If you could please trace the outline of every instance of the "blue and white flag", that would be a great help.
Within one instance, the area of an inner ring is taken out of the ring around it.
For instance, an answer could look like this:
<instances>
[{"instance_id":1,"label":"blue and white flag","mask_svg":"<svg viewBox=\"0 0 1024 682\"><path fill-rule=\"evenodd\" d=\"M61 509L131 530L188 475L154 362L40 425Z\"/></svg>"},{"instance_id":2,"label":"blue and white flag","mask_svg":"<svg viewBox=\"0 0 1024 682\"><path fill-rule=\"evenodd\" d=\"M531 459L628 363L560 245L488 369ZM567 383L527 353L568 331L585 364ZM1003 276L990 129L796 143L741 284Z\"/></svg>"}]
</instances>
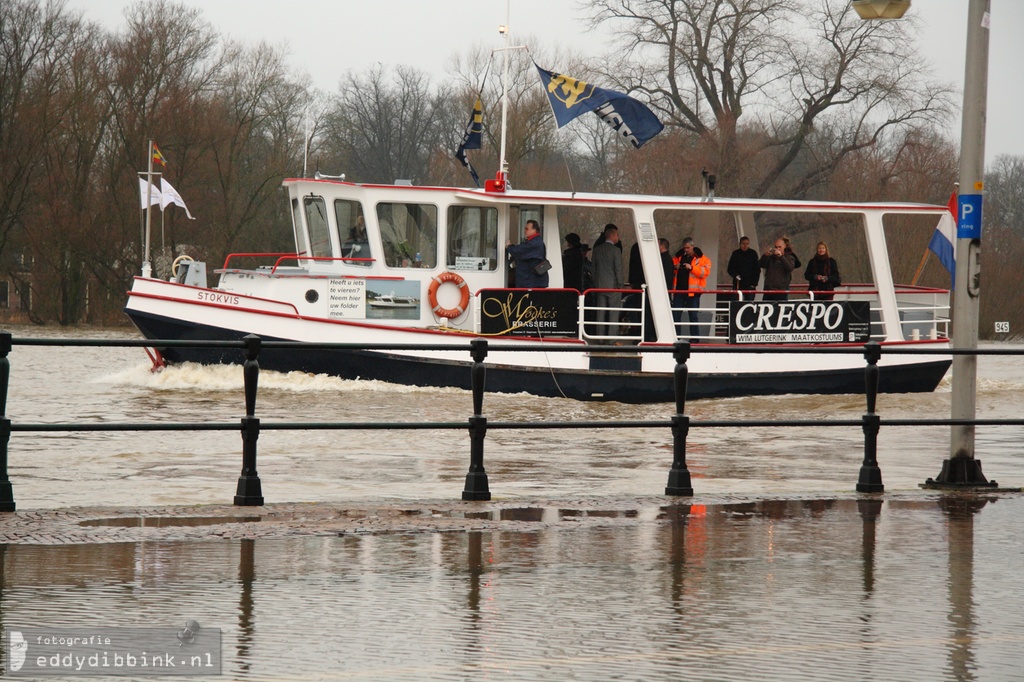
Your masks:
<instances>
[{"instance_id":1,"label":"blue and white flag","mask_svg":"<svg viewBox=\"0 0 1024 682\"><path fill-rule=\"evenodd\" d=\"M623 93L596 87L585 82L543 69L535 64L547 93L552 110L559 128L586 112L592 111L635 147L639 147L662 131L664 126L647 106Z\"/></svg>"},{"instance_id":2,"label":"blue and white flag","mask_svg":"<svg viewBox=\"0 0 1024 682\"><path fill-rule=\"evenodd\" d=\"M455 154L455 158L459 160L470 172L478 188L480 185L478 175L474 168L468 160L465 153L467 149L480 149L482 144L482 105L481 100L477 97L474 108L467 126L461 143Z\"/></svg>"},{"instance_id":3,"label":"blue and white flag","mask_svg":"<svg viewBox=\"0 0 1024 682\"><path fill-rule=\"evenodd\" d=\"M949 273L951 278L951 289L955 287L955 269L956 218L957 202L957 194L954 190L947 205L948 212L942 215L932 235L928 248L938 256L939 260Z\"/></svg>"}]
</instances>

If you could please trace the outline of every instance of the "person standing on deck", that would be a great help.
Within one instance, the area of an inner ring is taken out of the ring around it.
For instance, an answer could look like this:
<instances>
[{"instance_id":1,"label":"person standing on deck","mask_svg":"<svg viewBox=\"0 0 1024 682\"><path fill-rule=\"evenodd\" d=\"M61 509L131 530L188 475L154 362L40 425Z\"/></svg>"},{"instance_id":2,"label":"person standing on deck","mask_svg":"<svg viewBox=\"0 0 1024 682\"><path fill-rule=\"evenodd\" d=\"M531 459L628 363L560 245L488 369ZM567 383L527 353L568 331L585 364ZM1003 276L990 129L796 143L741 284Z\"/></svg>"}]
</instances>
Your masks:
<instances>
[{"instance_id":1,"label":"person standing on deck","mask_svg":"<svg viewBox=\"0 0 1024 682\"><path fill-rule=\"evenodd\" d=\"M619 240L618 229L614 224L607 224L603 233L604 240L594 248L592 254L594 285L595 289L622 289L624 284L622 257L618 244ZM596 331L599 336L617 336L619 315L618 310L621 304L621 291L603 291L597 293L595 297L597 327Z\"/></svg>"},{"instance_id":2,"label":"person standing on deck","mask_svg":"<svg viewBox=\"0 0 1024 682\"><path fill-rule=\"evenodd\" d=\"M788 301L788 294L785 290L789 290L795 264L795 260L792 254L786 252L786 245L783 239L779 238L775 242L773 246L766 250L765 254L760 258L759 263L760 268L765 270L764 285L765 292L774 291L778 293L765 293L762 299L767 301L771 300Z\"/></svg>"},{"instance_id":3,"label":"person standing on deck","mask_svg":"<svg viewBox=\"0 0 1024 682\"><path fill-rule=\"evenodd\" d=\"M538 274L535 270L536 266L546 260L546 248L540 233L540 227L537 221L532 219L527 221L524 230L525 239L519 244L515 245L509 240L506 246L506 251L509 256L514 259L515 281L516 288L547 288L549 284L549 278L548 273Z\"/></svg>"},{"instance_id":4,"label":"person standing on deck","mask_svg":"<svg viewBox=\"0 0 1024 682\"><path fill-rule=\"evenodd\" d=\"M755 250L749 248L750 240L744 235L740 240L738 248L732 252L728 265L727 271L732 280L734 290L742 291L744 300L753 300L754 293L760 280L761 269L758 262L759 258Z\"/></svg>"},{"instance_id":5,"label":"person standing on deck","mask_svg":"<svg viewBox=\"0 0 1024 682\"><path fill-rule=\"evenodd\" d=\"M815 292L813 298L817 300L833 300L834 296L833 291L841 282L840 274L836 260L831 257L826 243L822 241L817 244L815 256L808 263L804 275L809 283L809 290Z\"/></svg>"},{"instance_id":6,"label":"person standing on deck","mask_svg":"<svg viewBox=\"0 0 1024 682\"><path fill-rule=\"evenodd\" d=\"M563 273L563 287L572 288L581 292L584 290L583 285L584 257L581 247L581 243L579 235L575 233L568 233L565 237L566 248L562 253Z\"/></svg>"},{"instance_id":7,"label":"person standing on deck","mask_svg":"<svg viewBox=\"0 0 1024 682\"><path fill-rule=\"evenodd\" d=\"M689 264L689 278L688 315L690 323L689 335L696 341L705 336L704 331L699 324L701 292L706 289L707 278L711 274L712 266L711 259L704 255L699 247L693 246L691 241L693 257Z\"/></svg>"},{"instance_id":8,"label":"person standing on deck","mask_svg":"<svg viewBox=\"0 0 1024 682\"><path fill-rule=\"evenodd\" d=\"M680 292L673 295L673 304L676 322L681 324L683 308L687 309L687 317L690 323L685 335L683 332L683 324L679 325L679 336L696 337L702 335L698 323L701 292L706 288L706 281L711 272L711 260L694 245L692 238L688 237L683 240L678 269L674 289Z\"/></svg>"}]
</instances>

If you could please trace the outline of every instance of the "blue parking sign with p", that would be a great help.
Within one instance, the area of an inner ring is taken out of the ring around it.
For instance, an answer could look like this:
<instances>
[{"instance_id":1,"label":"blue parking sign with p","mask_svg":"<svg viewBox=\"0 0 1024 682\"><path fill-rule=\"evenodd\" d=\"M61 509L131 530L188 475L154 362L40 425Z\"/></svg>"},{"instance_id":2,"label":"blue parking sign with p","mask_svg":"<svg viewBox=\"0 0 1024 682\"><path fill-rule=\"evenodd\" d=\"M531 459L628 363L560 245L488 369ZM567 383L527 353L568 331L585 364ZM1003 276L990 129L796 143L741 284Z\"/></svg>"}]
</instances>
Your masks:
<instances>
[{"instance_id":1,"label":"blue parking sign with p","mask_svg":"<svg viewBox=\"0 0 1024 682\"><path fill-rule=\"evenodd\" d=\"M958 199L957 239L981 239L983 194L959 194Z\"/></svg>"}]
</instances>

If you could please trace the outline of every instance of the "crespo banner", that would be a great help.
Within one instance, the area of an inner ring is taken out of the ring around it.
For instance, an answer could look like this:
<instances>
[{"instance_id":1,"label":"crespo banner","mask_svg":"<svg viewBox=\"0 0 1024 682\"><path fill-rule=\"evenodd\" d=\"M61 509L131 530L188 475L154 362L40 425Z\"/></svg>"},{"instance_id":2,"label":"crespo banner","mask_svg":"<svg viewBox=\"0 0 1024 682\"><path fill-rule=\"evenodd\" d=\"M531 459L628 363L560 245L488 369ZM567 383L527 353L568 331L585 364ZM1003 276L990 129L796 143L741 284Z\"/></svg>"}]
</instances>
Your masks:
<instances>
[{"instance_id":1,"label":"crespo banner","mask_svg":"<svg viewBox=\"0 0 1024 682\"><path fill-rule=\"evenodd\" d=\"M769 343L864 343L870 338L870 305L868 301L826 301L800 300L796 301L734 301L730 303L730 343L736 344Z\"/></svg>"}]
</instances>

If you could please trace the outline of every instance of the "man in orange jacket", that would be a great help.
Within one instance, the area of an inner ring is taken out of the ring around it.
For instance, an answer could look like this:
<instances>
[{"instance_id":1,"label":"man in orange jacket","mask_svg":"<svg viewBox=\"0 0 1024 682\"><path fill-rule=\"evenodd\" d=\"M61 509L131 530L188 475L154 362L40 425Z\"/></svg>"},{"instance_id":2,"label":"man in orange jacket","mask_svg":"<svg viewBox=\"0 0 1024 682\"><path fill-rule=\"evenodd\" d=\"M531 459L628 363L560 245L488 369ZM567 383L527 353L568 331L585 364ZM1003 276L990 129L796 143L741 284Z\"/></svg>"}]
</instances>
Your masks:
<instances>
[{"instance_id":1,"label":"man in orange jacket","mask_svg":"<svg viewBox=\"0 0 1024 682\"><path fill-rule=\"evenodd\" d=\"M688 336L695 341L700 341L701 337L705 336L704 331L699 325L699 310L701 294L706 288L707 279L711 272L712 261L698 248L694 246L692 238L688 237L683 240L683 251L676 279L676 290L688 289L688 295L679 297L682 301L682 307L688 308L689 327Z\"/></svg>"}]
</instances>

